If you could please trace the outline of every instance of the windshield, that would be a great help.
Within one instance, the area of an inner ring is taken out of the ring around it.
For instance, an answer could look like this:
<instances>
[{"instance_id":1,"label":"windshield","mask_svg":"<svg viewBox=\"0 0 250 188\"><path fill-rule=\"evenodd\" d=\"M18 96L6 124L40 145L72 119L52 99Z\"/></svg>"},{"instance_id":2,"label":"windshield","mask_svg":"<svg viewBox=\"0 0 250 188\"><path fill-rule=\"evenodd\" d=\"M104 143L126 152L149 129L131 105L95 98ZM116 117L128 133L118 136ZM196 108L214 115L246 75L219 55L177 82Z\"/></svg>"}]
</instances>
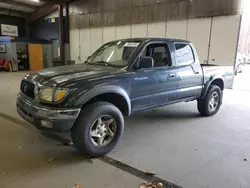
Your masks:
<instances>
[{"instance_id":1,"label":"windshield","mask_svg":"<svg viewBox=\"0 0 250 188\"><path fill-rule=\"evenodd\" d=\"M132 56L136 50L140 43L139 41L114 41L116 42L111 42L106 44L101 47L91 56L90 56L86 62L86 63L90 64L94 64L108 66L120 67L124 67L128 65L129 60Z\"/></svg>"}]
</instances>

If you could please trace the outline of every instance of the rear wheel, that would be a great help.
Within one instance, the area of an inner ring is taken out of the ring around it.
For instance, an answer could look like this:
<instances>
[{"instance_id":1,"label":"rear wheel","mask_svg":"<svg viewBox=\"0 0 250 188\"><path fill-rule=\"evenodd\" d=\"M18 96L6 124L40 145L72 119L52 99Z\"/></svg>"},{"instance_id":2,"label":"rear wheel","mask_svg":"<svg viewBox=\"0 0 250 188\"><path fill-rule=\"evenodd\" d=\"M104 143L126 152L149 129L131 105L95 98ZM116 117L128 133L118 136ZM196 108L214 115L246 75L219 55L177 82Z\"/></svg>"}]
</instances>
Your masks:
<instances>
[{"instance_id":1,"label":"rear wheel","mask_svg":"<svg viewBox=\"0 0 250 188\"><path fill-rule=\"evenodd\" d=\"M199 111L201 115L206 116L211 116L216 114L219 110L222 103L222 93L221 88L215 85L211 85L204 99L199 99L197 104L198 110Z\"/></svg>"},{"instance_id":2,"label":"rear wheel","mask_svg":"<svg viewBox=\"0 0 250 188\"><path fill-rule=\"evenodd\" d=\"M124 122L122 114L119 109L115 106L109 103L105 102L97 102L88 106L82 110L72 130L72 139L74 144L79 151L84 154L89 156L98 157L105 155L109 152L116 146L120 139L123 133L124 127Z\"/></svg>"}]
</instances>

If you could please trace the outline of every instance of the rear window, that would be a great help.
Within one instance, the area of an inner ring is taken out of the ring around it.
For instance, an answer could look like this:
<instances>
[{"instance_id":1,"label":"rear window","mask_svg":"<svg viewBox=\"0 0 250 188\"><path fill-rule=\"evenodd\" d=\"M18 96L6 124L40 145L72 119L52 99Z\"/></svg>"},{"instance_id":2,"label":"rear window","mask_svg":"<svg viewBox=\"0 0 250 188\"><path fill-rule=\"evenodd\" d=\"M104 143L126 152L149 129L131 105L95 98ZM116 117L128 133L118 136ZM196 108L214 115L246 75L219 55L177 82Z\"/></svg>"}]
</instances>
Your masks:
<instances>
[{"instance_id":1,"label":"rear window","mask_svg":"<svg viewBox=\"0 0 250 188\"><path fill-rule=\"evenodd\" d=\"M195 60L192 48L191 47L189 44L179 43L175 43L176 57L176 59L178 66L187 65L192 64Z\"/></svg>"}]
</instances>

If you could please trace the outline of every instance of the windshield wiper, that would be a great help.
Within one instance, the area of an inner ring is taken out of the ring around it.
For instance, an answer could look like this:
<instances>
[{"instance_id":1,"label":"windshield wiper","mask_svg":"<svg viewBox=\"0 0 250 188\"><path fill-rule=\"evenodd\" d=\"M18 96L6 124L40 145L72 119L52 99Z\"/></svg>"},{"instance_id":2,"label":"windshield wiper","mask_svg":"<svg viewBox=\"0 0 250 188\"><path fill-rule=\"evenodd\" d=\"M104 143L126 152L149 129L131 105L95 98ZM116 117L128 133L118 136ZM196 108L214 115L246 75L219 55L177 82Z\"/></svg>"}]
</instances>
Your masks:
<instances>
[{"instance_id":1,"label":"windshield wiper","mask_svg":"<svg viewBox=\"0 0 250 188\"><path fill-rule=\"evenodd\" d=\"M99 65L106 66L117 67L117 66L111 63L104 61L95 61L97 62L89 63L88 61L88 64L93 65Z\"/></svg>"}]
</instances>

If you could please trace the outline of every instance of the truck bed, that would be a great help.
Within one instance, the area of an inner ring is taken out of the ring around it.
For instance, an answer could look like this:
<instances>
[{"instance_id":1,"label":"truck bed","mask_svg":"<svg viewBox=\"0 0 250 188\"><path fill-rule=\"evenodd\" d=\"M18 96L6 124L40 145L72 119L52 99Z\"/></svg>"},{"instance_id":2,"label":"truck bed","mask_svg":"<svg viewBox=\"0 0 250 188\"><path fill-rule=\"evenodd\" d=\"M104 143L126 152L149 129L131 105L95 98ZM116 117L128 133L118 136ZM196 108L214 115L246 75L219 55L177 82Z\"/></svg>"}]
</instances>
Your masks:
<instances>
[{"instance_id":1,"label":"truck bed","mask_svg":"<svg viewBox=\"0 0 250 188\"><path fill-rule=\"evenodd\" d=\"M204 83L206 83L211 76L216 74L221 75L223 76L225 84L225 89L231 89L233 85L234 77L234 70L233 66L220 66L213 64L201 64L204 74Z\"/></svg>"}]
</instances>

